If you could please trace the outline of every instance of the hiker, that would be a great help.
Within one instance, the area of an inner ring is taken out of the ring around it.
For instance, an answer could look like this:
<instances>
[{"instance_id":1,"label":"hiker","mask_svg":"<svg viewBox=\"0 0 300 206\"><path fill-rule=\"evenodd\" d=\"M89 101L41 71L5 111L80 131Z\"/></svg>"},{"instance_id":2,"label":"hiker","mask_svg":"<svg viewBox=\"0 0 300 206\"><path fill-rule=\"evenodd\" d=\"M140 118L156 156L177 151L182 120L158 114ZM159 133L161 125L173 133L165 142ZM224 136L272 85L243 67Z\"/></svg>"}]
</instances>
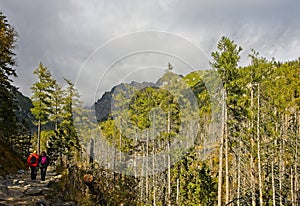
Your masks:
<instances>
[{"instance_id":1,"label":"hiker","mask_svg":"<svg viewBox=\"0 0 300 206\"><path fill-rule=\"evenodd\" d=\"M39 165L41 172L41 180L44 181L45 181L47 167L49 164L49 159L45 151L42 151L42 152L39 158Z\"/></svg>"},{"instance_id":2,"label":"hiker","mask_svg":"<svg viewBox=\"0 0 300 206\"><path fill-rule=\"evenodd\" d=\"M27 163L28 167L30 167L31 171L31 180L36 180L37 171L38 163L39 156L38 155L36 152L36 150L34 150L33 153L28 156Z\"/></svg>"}]
</instances>

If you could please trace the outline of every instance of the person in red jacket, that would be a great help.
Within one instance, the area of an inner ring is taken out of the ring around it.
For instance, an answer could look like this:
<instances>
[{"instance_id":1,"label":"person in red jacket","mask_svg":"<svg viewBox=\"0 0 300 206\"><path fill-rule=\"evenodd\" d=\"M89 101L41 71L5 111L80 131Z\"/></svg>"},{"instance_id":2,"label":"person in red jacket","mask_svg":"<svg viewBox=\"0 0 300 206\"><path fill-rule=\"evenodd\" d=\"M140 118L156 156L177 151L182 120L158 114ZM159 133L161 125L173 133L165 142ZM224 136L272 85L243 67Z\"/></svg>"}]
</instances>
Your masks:
<instances>
[{"instance_id":1,"label":"person in red jacket","mask_svg":"<svg viewBox=\"0 0 300 206\"><path fill-rule=\"evenodd\" d=\"M39 155L35 152L37 151L35 149L34 152L28 156L27 163L28 167L30 167L31 171L31 180L36 180L37 172L38 163L39 159Z\"/></svg>"}]
</instances>

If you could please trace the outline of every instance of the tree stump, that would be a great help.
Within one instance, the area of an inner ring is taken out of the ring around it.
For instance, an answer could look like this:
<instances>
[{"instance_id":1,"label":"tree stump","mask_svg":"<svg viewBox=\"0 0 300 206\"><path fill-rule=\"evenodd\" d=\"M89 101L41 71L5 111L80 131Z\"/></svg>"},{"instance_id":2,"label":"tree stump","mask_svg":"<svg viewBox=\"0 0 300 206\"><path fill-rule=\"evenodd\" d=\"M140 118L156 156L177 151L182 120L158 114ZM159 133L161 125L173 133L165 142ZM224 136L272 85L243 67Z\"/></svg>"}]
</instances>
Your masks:
<instances>
[{"instance_id":1,"label":"tree stump","mask_svg":"<svg viewBox=\"0 0 300 206\"><path fill-rule=\"evenodd\" d=\"M93 181L93 176L90 174L85 174L83 177L84 183L88 185L90 185Z\"/></svg>"},{"instance_id":2,"label":"tree stump","mask_svg":"<svg viewBox=\"0 0 300 206\"><path fill-rule=\"evenodd\" d=\"M85 184L86 184L89 189L91 193L92 194L96 194L93 182L94 179L92 174L86 174L83 176L83 180Z\"/></svg>"}]
</instances>

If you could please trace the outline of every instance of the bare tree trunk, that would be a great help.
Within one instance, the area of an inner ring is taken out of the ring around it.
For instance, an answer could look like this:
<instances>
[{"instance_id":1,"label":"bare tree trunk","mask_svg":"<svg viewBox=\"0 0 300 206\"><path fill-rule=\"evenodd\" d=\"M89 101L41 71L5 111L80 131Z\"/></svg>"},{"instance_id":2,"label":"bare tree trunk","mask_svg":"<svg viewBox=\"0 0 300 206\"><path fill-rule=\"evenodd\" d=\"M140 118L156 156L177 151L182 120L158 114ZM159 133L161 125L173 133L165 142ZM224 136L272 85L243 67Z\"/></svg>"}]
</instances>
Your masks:
<instances>
[{"instance_id":1,"label":"bare tree trunk","mask_svg":"<svg viewBox=\"0 0 300 206\"><path fill-rule=\"evenodd\" d=\"M145 161L145 146L146 145L142 144L142 154L143 152L142 156L143 154L141 173L140 175L141 179L141 184L140 188L141 188L140 195L140 199L143 203L145 199L144 196L144 178L145 180L144 175L145 163L144 159ZM141 136L141 139L143 139L143 136Z\"/></svg>"},{"instance_id":2,"label":"bare tree trunk","mask_svg":"<svg viewBox=\"0 0 300 206\"><path fill-rule=\"evenodd\" d=\"M290 179L291 183L290 181L291 186L290 184L291 190L291 196L292 206L294 206L295 205L294 200L294 186L293 177L294 179L293 175L294 177L293 172L293 167L291 167L290 175Z\"/></svg>"},{"instance_id":3,"label":"bare tree trunk","mask_svg":"<svg viewBox=\"0 0 300 206\"><path fill-rule=\"evenodd\" d=\"M294 198L295 204L299 204L297 196L298 190L298 177L299 179L298 172L298 139L300 135L300 115L299 113L295 114L297 115L296 119L297 123L297 128L295 144L295 158L294 171L295 175L294 186Z\"/></svg>"},{"instance_id":4,"label":"bare tree trunk","mask_svg":"<svg viewBox=\"0 0 300 206\"><path fill-rule=\"evenodd\" d=\"M221 144L220 142L219 157L219 169L218 186L218 206L222 206L222 171L223 169L222 170L223 165L222 167L223 159L223 145L224 139L223 139L224 137L222 133Z\"/></svg>"},{"instance_id":5,"label":"bare tree trunk","mask_svg":"<svg viewBox=\"0 0 300 206\"><path fill-rule=\"evenodd\" d=\"M142 201L144 201L143 191L144 183L144 179L141 175L140 188L140 201L144 202Z\"/></svg>"},{"instance_id":6,"label":"bare tree trunk","mask_svg":"<svg viewBox=\"0 0 300 206\"><path fill-rule=\"evenodd\" d=\"M56 118L55 123L55 131L58 131L58 120Z\"/></svg>"},{"instance_id":7,"label":"bare tree trunk","mask_svg":"<svg viewBox=\"0 0 300 206\"><path fill-rule=\"evenodd\" d=\"M283 183L284 167L283 159L284 153L284 138L283 140L284 131L281 131L280 147L279 156L279 202L280 206L283 206L283 201L282 203L283 197L282 198L283 187ZM282 118L283 129L281 130L285 130L285 126L284 115Z\"/></svg>"},{"instance_id":8,"label":"bare tree trunk","mask_svg":"<svg viewBox=\"0 0 300 206\"><path fill-rule=\"evenodd\" d=\"M276 197L275 184L274 169L274 160L272 160L271 165L271 171L272 185L272 194L273 206L276 206Z\"/></svg>"},{"instance_id":9,"label":"bare tree trunk","mask_svg":"<svg viewBox=\"0 0 300 206\"><path fill-rule=\"evenodd\" d=\"M254 156L253 158L254 150L254 141L253 134L251 134L251 141L250 139L251 145L250 159L250 163L251 171L250 169L251 181L251 186L252 202L252 206L256 206L255 188L255 178L254 173L255 175ZM253 94L253 88L251 83L251 108L252 116L250 122L250 129L254 128L253 127L253 111L254 107Z\"/></svg>"},{"instance_id":10,"label":"bare tree trunk","mask_svg":"<svg viewBox=\"0 0 300 206\"><path fill-rule=\"evenodd\" d=\"M219 155L219 169L218 174L219 172L218 179L218 206L222 206L222 179L223 161L223 150L224 138L224 134L225 116L225 91L223 92L222 111L222 127L221 131L222 131L220 144Z\"/></svg>"},{"instance_id":11,"label":"bare tree trunk","mask_svg":"<svg viewBox=\"0 0 300 206\"><path fill-rule=\"evenodd\" d=\"M113 179L115 182L116 176L116 158L117 154L116 147L114 149L114 155L113 159L114 157L113 162Z\"/></svg>"},{"instance_id":12,"label":"bare tree trunk","mask_svg":"<svg viewBox=\"0 0 300 206\"><path fill-rule=\"evenodd\" d=\"M94 140L92 137L90 140L90 149L89 158L89 162L92 163L94 162L95 154L95 147L94 149L95 145Z\"/></svg>"},{"instance_id":13,"label":"bare tree trunk","mask_svg":"<svg viewBox=\"0 0 300 206\"><path fill-rule=\"evenodd\" d=\"M225 189L226 193L225 200L226 205L229 201L229 160L228 153L229 147L228 149L229 144L228 135L227 118L227 110L225 107L225 126L224 130L225 134Z\"/></svg>"},{"instance_id":14,"label":"bare tree trunk","mask_svg":"<svg viewBox=\"0 0 300 206\"><path fill-rule=\"evenodd\" d=\"M145 194L146 198L146 202L148 202L149 196L149 179L148 174L149 176L148 172L149 164L148 159L147 157L146 164L146 178L145 176L146 180L145 179L146 183L146 189L145 193L147 194ZM147 137L146 144L146 156L149 157L149 140L148 131L146 131L146 139Z\"/></svg>"},{"instance_id":15,"label":"bare tree trunk","mask_svg":"<svg viewBox=\"0 0 300 206\"><path fill-rule=\"evenodd\" d=\"M121 119L120 121L120 129L119 142L120 148L119 155L119 159L120 157L119 161L120 165L119 163L120 167L122 164L122 130L121 126L122 128Z\"/></svg>"},{"instance_id":16,"label":"bare tree trunk","mask_svg":"<svg viewBox=\"0 0 300 206\"><path fill-rule=\"evenodd\" d=\"M240 170L241 166L241 149L242 145L241 136L239 139L239 149L237 161L238 161L237 168L237 206L241 205L240 204L240 195L241 179L241 168Z\"/></svg>"},{"instance_id":17,"label":"bare tree trunk","mask_svg":"<svg viewBox=\"0 0 300 206\"><path fill-rule=\"evenodd\" d=\"M40 146L41 132L41 121L39 118L38 125L38 133L37 131L38 135L37 133L38 137L38 146L37 153L40 154Z\"/></svg>"},{"instance_id":18,"label":"bare tree trunk","mask_svg":"<svg viewBox=\"0 0 300 206\"><path fill-rule=\"evenodd\" d=\"M179 178L177 178L176 182L177 180L176 191L176 205L179 205L179 185L180 187L179 182Z\"/></svg>"},{"instance_id":19,"label":"bare tree trunk","mask_svg":"<svg viewBox=\"0 0 300 206\"><path fill-rule=\"evenodd\" d=\"M134 163L133 167L134 165L134 176L136 180L137 176L137 152L135 148L134 155L134 160L133 165ZM135 144L137 144L138 140L138 135L136 130L135 132Z\"/></svg>"},{"instance_id":20,"label":"bare tree trunk","mask_svg":"<svg viewBox=\"0 0 300 206\"><path fill-rule=\"evenodd\" d=\"M153 137L153 160L152 171L153 169L152 173L152 177L153 191L153 206L156 206L156 185L155 170L155 148L154 144L155 146L155 141Z\"/></svg>"},{"instance_id":21,"label":"bare tree trunk","mask_svg":"<svg viewBox=\"0 0 300 206\"><path fill-rule=\"evenodd\" d=\"M152 176L153 192L153 206L156 206L156 186L155 169L155 125L156 117L155 110L153 114L152 129L153 129L152 132L153 147L152 152Z\"/></svg>"},{"instance_id":22,"label":"bare tree trunk","mask_svg":"<svg viewBox=\"0 0 300 206\"><path fill-rule=\"evenodd\" d=\"M276 206L276 189L275 182L274 165L274 161L276 160L277 148L277 138L276 136L273 143L272 154L271 170L272 186L272 192L273 206ZM279 133L278 132L278 125L275 121L275 134ZM277 111L275 107L274 114L275 117L277 115Z\"/></svg>"},{"instance_id":23,"label":"bare tree trunk","mask_svg":"<svg viewBox=\"0 0 300 206\"><path fill-rule=\"evenodd\" d=\"M249 171L251 176L251 187L252 193L251 191L252 195L252 206L256 206L255 188L255 172L254 163L253 152L254 142L252 138L251 140L251 149L250 164L251 170Z\"/></svg>"},{"instance_id":24,"label":"bare tree trunk","mask_svg":"<svg viewBox=\"0 0 300 206\"><path fill-rule=\"evenodd\" d=\"M223 165L222 167L223 159L223 143L224 139L223 141L224 136L222 135L220 147L219 154L219 169L218 186L218 206L222 206L222 171L223 169L222 170Z\"/></svg>"},{"instance_id":25,"label":"bare tree trunk","mask_svg":"<svg viewBox=\"0 0 300 206\"><path fill-rule=\"evenodd\" d=\"M257 108L257 148L258 163L258 167L259 185L259 197L260 205L262 206L263 204L263 192L262 179L261 162L261 157L260 140L260 86L258 83L258 91Z\"/></svg>"},{"instance_id":26,"label":"bare tree trunk","mask_svg":"<svg viewBox=\"0 0 300 206\"><path fill-rule=\"evenodd\" d=\"M153 172L153 176L152 174L153 178L152 181L153 181L152 185L153 183L153 194L152 192L153 196L153 206L156 206L156 179L154 173L154 169Z\"/></svg>"},{"instance_id":27,"label":"bare tree trunk","mask_svg":"<svg viewBox=\"0 0 300 206\"><path fill-rule=\"evenodd\" d=\"M168 137L167 142L168 140L167 144L167 148L168 154L167 159L168 157L167 161L168 167L167 175L168 173L168 206L171 206L171 167L170 150L170 126L171 128L170 122L171 124L170 119L170 110L168 113L168 120L167 131Z\"/></svg>"}]
</instances>

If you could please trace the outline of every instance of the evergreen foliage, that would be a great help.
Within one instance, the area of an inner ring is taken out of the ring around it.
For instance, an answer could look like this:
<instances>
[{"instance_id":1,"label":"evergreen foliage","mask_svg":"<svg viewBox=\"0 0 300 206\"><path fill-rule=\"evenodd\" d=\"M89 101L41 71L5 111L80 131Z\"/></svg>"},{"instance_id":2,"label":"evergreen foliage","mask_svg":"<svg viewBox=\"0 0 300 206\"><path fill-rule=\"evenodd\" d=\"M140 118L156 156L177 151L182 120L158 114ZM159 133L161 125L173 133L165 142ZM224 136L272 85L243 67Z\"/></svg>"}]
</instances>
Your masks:
<instances>
[{"instance_id":1,"label":"evergreen foliage","mask_svg":"<svg viewBox=\"0 0 300 206\"><path fill-rule=\"evenodd\" d=\"M7 19L5 15L0 12L0 99L0 142L12 142L14 138L18 131L16 115L17 106L16 101L16 94L17 88L12 85L12 78L17 76L14 66L16 66L16 60L14 50L16 46L17 34L14 28L9 24Z\"/></svg>"},{"instance_id":2,"label":"evergreen foliage","mask_svg":"<svg viewBox=\"0 0 300 206\"><path fill-rule=\"evenodd\" d=\"M220 106L222 101L214 102L216 95L207 88L208 82L212 85L217 84L209 72L194 71L183 77L174 73L170 62L165 73L156 84L152 84L142 88L135 87L131 84L123 84L120 91L116 86L114 94L109 93L109 116L103 115L98 126L90 117L93 113L89 110L82 108L78 92L71 80L65 79L65 89L53 78L50 71L41 62L34 72L38 79L32 86L32 104L18 92L12 83L12 77L16 77L16 61L14 52L17 34L14 29L7 21L6 16L0 12L0 140L19 152L19 157L26 157L28 152L30 124L33 120L37 128L37 141L32 139L39 149L47 149L51 162L63 171L63 179L56 186L63 194L65 200L76 200L76 204L87 205L203 205L299 205L300 188L299 175L300 93L300 59L286 62L279 62L274 59L269 60L261 56L253 49L249 55L250 64L243 67L239 66L241 47L227 37L222 37L217 45L216 51L211 54L212 58L211 65L217 72L223 83L224 91L213 91L224 95L225 101L222 107L222 117L212 119L216 105ZM96 162L87 163L88 159L84 155L83 147L89 143L90 138L102 145L101 150L94 148L97 153ZM207 144L207 139L220 137L211 132L211 122L222 120L222 135L218 143ZM89 184L83 184L82 177L88 173L95 179ZM20 108L31 108L31 113L26 120L26 114ZM184 154L179 161L172 162L179 153ZM175 151L170 147L175 142L179 147ZM102 165L104 158L111 160L107 165ZM197 101L197 109L191 100L195 97ZM188 151L184 151L185 144L190 146ZM186 130L181 132L183 124ZM122 174L115 173L122 169ZM99 135L97 125L101 130ZM161 152L165 155L158 157ZM114 151L108 149L110 145ZM18 108L17 103L23 106Z\"/></svg>"}]
</instances>

